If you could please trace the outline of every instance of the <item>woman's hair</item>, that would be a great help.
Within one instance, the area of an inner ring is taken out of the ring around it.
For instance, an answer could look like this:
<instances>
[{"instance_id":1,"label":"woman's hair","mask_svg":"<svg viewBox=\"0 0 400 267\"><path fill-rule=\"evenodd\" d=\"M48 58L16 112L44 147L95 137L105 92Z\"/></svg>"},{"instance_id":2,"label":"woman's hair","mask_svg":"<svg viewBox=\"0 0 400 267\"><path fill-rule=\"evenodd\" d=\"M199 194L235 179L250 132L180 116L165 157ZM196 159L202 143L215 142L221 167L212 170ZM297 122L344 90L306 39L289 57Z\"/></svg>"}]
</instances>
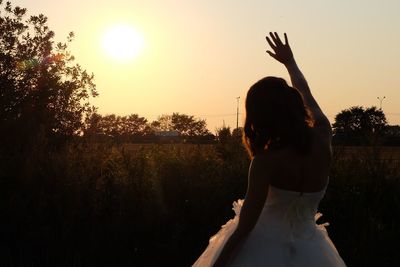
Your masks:
<instances>
[{"instance_id":1,"label":"woman's hair","mask_svg":"<svg viewBox=\"0 0 400 267\"><path fill-rule=\"evenodd\" d=\"M259 152L265 149L271 149L285 147L291 147L300 153L307 153L311 142L311 134L310 127L312 127L312 120L300 94L297 90L289 86L284 79L275 77L266 77L252 85L247 94L245 106L246 110L246 117L244 127L243 141L251 157L253 157Z\"/></svg>"}]
</instances>

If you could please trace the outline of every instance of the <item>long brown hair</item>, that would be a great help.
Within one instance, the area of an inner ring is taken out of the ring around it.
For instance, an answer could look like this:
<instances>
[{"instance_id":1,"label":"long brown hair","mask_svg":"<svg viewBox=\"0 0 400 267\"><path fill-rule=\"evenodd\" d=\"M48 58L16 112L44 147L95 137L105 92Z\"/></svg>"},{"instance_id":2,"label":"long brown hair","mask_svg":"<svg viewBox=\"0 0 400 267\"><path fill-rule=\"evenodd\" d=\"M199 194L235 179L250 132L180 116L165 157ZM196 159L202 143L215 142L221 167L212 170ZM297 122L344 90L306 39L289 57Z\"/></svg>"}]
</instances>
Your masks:
<instances>
[{"instance_id":1,"label":"long brown hair","mask_svg":"<svg viewBox=\"0 0 400 267\"><path fill-rule=\"evenodd\" d=\"M265 77L251 86L247 94L245 106L246 110L246 117L244 127L243 141L251 157L253 157L259 152L265 149L272 149L290 146L300 153L307 153L311 140L311 134L312 120L300 94L297 90L289 86L284 79L276 77Z\"/></svg>"}]
</instances>

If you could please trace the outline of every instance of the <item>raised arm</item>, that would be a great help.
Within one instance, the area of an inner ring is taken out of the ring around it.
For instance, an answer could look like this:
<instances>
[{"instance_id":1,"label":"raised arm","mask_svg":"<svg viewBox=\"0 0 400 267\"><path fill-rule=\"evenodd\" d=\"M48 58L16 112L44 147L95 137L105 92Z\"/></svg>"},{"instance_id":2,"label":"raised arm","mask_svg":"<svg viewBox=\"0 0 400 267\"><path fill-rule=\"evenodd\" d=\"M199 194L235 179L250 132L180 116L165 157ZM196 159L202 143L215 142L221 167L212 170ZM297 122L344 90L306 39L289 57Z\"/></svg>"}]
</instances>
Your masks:
<instances>
[{"instance_id":1,"label":"raised arm","mask_svg":"<svg viewBox=\"0 0 400 267\"><path fill-rule=\"evenodd\" d=\"M332 131L330 122L324 114L313 96L306 80L299 68L294 58L293 53L289 45L288 39L286 33L284 35L285 43L282 42L278 34L270 32L270 37L267 36L266 39L268 43L274 52L268 50L267 53L272 57L283 64L287 69L290 76L293 87L299 91L302 96L306 106L308 107L314 120L314 126L322 129L330 135Z\"/></svg>"}]
</instances>

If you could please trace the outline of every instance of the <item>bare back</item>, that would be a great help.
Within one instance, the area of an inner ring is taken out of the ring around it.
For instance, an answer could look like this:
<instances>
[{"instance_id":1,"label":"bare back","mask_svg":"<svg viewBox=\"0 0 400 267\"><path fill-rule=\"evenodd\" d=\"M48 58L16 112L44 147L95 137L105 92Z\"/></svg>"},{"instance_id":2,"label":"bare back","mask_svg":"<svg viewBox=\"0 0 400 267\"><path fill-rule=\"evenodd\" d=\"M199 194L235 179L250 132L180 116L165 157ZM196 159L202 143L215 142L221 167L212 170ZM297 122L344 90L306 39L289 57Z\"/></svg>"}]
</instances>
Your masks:
<instances>
[{"instance_id":1,"label":"bare back","mask_svg":"<svg viewBox=\"0 0 400 267\"><path fill-rule=\"evenodd\" d=\"M290 148L284 148L276 150L266 150L264 159L267 166L268 175L270 178L270 185L287 190L299 192L317 192L322 190L328 182L329 169L331 161L331 153L330 136L316 128L312 129L312 135L311 148L308 154L304 155L299 154Z\"/></svg>"}]
</instances>

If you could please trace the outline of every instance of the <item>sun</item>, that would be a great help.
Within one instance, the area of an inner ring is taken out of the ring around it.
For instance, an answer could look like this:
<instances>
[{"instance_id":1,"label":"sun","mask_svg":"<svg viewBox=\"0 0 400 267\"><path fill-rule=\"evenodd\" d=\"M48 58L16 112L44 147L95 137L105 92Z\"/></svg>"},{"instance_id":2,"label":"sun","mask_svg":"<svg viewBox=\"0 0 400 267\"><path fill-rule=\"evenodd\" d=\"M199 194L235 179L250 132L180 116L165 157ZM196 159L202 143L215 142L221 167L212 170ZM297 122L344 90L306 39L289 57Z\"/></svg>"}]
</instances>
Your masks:
<instances>
[{"instance_id":1,"label":"sun","mask_svg":"<svg viewBox=\"0 0 400 267\"><path fill-rule=\"evenodd\" d=\"M141 34L133 27L129 25L125 24L118 24L120 25L115 25L107 29L102 37L102 46L104 50L108 56L115 60L124 62L132 60L139 56L143 49L144 45L144 40Z\"/></svg>"}]
</instances>

